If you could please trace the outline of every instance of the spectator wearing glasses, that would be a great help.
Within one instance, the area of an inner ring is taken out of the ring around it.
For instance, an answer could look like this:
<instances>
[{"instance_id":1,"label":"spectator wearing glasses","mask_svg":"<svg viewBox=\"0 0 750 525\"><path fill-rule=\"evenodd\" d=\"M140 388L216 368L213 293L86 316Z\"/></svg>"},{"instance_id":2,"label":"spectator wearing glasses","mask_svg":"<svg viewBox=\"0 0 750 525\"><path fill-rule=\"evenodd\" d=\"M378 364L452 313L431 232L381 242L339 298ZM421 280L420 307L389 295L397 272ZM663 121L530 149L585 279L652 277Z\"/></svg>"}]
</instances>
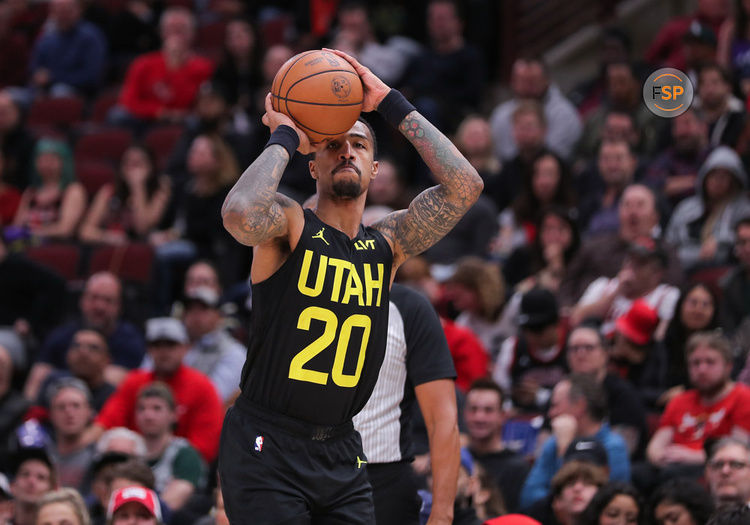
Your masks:
<instances>
[{"instance_id":1,"label":"spectator wearing glasses","mask_svg":"<svg viewBox=\"0 0 750 525\"><path fill-rule=\"evenodd\" d=\"M717 507L733 503L746 504L750 503L750 447L745 441L730 437L725 437L716 442L710 450L710 454L705 469L705 476L711 494Z\"/></svg>"},{"instance_id":2,"label":"spectator wearing glasses","mask_svg":"<svg viewBox=\"0 0 750 525\"><path fill-rule=\"evenodd\" d=\"M568 366L572 374L584 374L593 377L606 393L611 430L623 438L631 455L639 456L643 451L647 437L646 411L636 389L624 379L608 370L609 359L607 346L601 334L596 326L584 324L577 327L571 332L568 340L566 353Z\"/></svg>"}]
</instances>

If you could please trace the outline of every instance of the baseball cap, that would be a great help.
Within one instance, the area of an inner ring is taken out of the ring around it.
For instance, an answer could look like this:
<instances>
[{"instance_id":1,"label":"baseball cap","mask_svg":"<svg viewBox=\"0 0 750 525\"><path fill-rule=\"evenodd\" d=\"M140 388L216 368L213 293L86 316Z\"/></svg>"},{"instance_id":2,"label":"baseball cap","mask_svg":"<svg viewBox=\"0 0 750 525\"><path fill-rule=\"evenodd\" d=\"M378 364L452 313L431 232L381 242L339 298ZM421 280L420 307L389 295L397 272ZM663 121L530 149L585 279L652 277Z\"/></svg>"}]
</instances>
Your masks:
<instances>
[{"instance_id":1,"label":"baseball cap","mask_svg":"<svg viewBox=\"0 0 750 525\"><path fill-rule=\"evenodd\" d=\"M647 236L642 236L635 239L631 244L628 250L628 255L641 259L655 259L665 268L668 264L668 257L665 250L657 240Z\"/></svg>"},{"instance_id":2,"label":"baseball cap","mask_svg":"<svg viewBox=\"0 0 750 525\"><path fill-rule=\"evenodd\" d=\"M107 521L112 520L114 513L124 505L130 502L137 502L147 509L152 516L156 517L159 522L161 522L161 513L159 501L155 493L151 490L141 486L132 486L116 490L111 496L108 507L107 514Z\"/></svg>"},{"instance_id":3,"label":"baseball cap","mask_svg":"<svg viewBox=\"0 0 750 525\"><path fill-rule=\"evenodd\" d=\"M186 304L193 301L200 302L209 307L217 307L219 303L219 294L212 288L205 286L201 286L190 289L184 296L184 301Z\"/></svg>"},{"instance_id":4,"label":"baseball cap","mask_svg":"<svg viewBox=\"0 0 750 525\"><path fill-rule=\"evenodd\" d=\"M641 346L649 343L658 324L659 320L657 312L644 299L636 299L632 304L630 310L616 321L615 326L616 331L622 334L631 342Z\"/></svg>"},{"instance_id":5,"label":"baseball cap","mask_svg":"<svg viewBox=\"0 0 750 525\"><path fill-rule=\"evenodd\" d=\"M520 306L520 310L517 319L519 326L532 329L545 327L558 321L558 306L554 294L549 290L542 288L533 288L524 294L521 299Z\"/></svg>"},{"instance_id":6,"label":"baseball cap","mask_svg":"<svg viewBox=\"0 0 750 525\"><path fill-rule=\"evenodd\" d=\"M717 38L715 33L712 28L696 20L691 23L683 37L684 40L707 44L713 46L717 46Z\"/></svg>"},{"instance_id":7,"label":"baseball cap","mask_svg":"<svg viewBox=\"0 0 750 525\"><path fill-rule=\"evenodd\" d=\"M182 323L176 319L167 317L149 319L146 323L146 339L147 343L159 341L169 341L184 344L188 342L188 338L187 333Z\"/></svg>"},{"instance_id":8,"label":"baseball cap","mask_svg":"<svg viewBox=\"0 0 750 525\"><path fill-rule=\"evenodd\" d=\"M591 438L576 438L567 448L563 456L563 462L572 461L579 461L591 463L599 466L608 467L608 459L606 450L600 442Z\"/></svg>"}]
</instances>

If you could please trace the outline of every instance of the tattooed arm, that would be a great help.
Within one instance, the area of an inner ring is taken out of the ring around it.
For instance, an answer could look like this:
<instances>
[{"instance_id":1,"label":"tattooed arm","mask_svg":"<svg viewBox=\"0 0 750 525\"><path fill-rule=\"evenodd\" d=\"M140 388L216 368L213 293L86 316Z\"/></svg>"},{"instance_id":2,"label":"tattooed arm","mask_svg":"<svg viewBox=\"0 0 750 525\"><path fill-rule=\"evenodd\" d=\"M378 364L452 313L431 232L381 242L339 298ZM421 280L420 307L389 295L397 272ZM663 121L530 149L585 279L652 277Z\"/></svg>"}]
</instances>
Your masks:
<instances>
[{"instance_id":1,"label":"tattooed arm","mask_svg":"<svg viewBox=\"0 0 750 525\"><path fill-rule=\"evenodd\" d=\"M483 182L477 172L450 141L426 119L416 111L412 111L399 123L399 130L412 144L430 169L438 185L424 191L411 202L408 209L395 212L372 225L387 237L394 251L394 269L406 259L427 249L446 235L477 200L483 188ZM391 90L367 68L358 63L355 59L339 51L330 50L351 63L362 80L364 91L363 111L375 111Z\"/></svg>"},{"instance_id":2,"label":"tattooed arm","mask_svg":"<svg viewBox=\"0 0 750 525\"><path fill-rule=\"evenodd\" d=\"M478 199L483 187L482 180L476 171L445 136L416 111L412 111L399 125L399 129L414 146L431 171L438 184L425 190L412 201L407 210L396 211L372 226L389 238L394 248L396 266L406 259L422 252L436 243L449 232Z\"/></svg>"},{"instance_id":3,"label":"tattooed arm","mask_svg":"<svg viewBox=\"0 0 750 525\"><path fill-rule=\"evenodd\" d=\"M296 202L276 192L282 175L290 159L287 150L280 145L275 144L266 148L261 154L245 171L228 194L222 208L222 215L224 226L238 242L250 246L259 246L288 236L290 231L290 221L297 222L302 218L301 208ZM280 125L288 125L296 131L300 139L299 152L307 153L313 150L306 135L297 128L288 117L271 109L270 94L266 98L266 113L263 118L263 123L270 127L272 132Z\"/></svg>"}]
</instances>

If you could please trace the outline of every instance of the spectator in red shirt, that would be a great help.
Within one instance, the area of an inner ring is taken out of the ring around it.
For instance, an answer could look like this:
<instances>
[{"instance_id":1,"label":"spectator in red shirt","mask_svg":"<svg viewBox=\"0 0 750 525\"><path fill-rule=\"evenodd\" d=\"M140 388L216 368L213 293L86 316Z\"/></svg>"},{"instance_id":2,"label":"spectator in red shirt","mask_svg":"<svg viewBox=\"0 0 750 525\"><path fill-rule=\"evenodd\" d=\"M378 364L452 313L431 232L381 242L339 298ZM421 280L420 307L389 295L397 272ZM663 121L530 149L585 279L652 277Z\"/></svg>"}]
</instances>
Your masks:
<instances>
[{"instance_id":1,"label":"spectator in red shirt","mask_svg":"<svg viewBox=\"0 0 750 525\"><path fill-rule=\"evenodd\" d=\"M461 326L446 318L441 318L441 322L453 360L457 375L456 385L462 392L466 392L473 381L488 376L489 357L478 337L469 329Z\"/></svg>"},{"instance_id":2,"label":"spectator in red shirt","mask_svg":"<svg viewBox=\"0 0 750 525\"><path fill-rule=\"evenodd\" d=\"M161 50L142 55L133 61L128 70L120 96L119 102L110 115L110 119L116 124L130 124L140 128L146 123L155 121L182 122L187 115L193 104L201 84L212 76L214 64L208 59L195 55L191 48L195 30L195 19L188 9L180 7L166 9L160 20L160 30L162 42Z\"/></svg>"},{"instance_id":3,"label":"spectator in red shirt","mask_svg":"<svg viewBox=\"0 0 750 525\"><path fill-rule=\"evenodd\" d=\"M651 463L662 468L679 466L694 467L694 474L701 475L706 458L704 442L709 439L730 436L747 441L750 434L750 387L731 381L732 355L729 343L725 337L714 332L699 332L690 337L686 345L686 357L690 381L693 388L675 397L667 406L659 424L659 428L650 441L647 452L647 457Z\"/></svg>"},{"instance_id":4,"label":"spectator in red shirt","mask_svg":"<svg viewBox=\"0 0 750 525\"><path fill-rule=\"evenodd\" d=\"M185 329L181 322L172 318L153 318L148 321L146 328L147 351L153 362L153 371L139 370L131 372L116 391L108 400L95 420L90 436L94 440L106 429L121 426L136 430L135 411L138 393L142 387L154 381L162 381L172 389L176 403L177 421L175 435L186 438L201 454L208 464L216 457L223 415L220 400L213 385L205 375L184 365L182 361L189 347L189 340Z\"/></svg>"}]
</instances>

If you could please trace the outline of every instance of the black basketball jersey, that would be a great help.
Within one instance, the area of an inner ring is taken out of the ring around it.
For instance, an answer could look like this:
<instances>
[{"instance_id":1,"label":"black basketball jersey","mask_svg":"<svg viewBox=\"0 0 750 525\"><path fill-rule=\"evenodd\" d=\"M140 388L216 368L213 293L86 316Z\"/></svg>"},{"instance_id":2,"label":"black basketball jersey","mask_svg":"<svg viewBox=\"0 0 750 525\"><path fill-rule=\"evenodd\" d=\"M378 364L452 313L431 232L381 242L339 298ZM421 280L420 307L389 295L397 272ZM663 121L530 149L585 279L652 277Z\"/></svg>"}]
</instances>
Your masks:
<instances>
[{"instance_id":1,"label":"black basketball jersey","mask_svg":"<svg viewBox=\"0 0 750 525\"><path fill-rule=\"evenodd\" d=\"M255 404L317 425L334 425L350 420L366 403L375 385L384 356L387 337L392 252L385 238L376 230L362 226L354 239L321 221L311 210L304 210L305 225L297 246L278 271L266 280L252 285L251 339L241 381L242 395Z\"/></svg>"}]
</instances>

